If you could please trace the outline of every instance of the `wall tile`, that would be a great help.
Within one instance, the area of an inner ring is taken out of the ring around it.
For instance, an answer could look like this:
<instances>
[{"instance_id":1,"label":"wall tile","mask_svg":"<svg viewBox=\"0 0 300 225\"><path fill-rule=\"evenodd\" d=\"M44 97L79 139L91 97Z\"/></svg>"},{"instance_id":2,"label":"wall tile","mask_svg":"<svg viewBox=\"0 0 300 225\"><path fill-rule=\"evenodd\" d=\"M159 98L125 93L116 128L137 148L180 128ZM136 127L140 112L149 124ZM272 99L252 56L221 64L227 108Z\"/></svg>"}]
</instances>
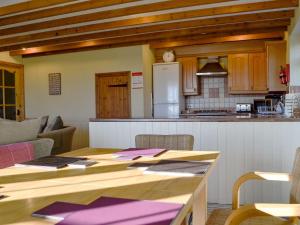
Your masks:
<instances>
[{"instance_id":1,"label":"wall tile","mask_svg":"<svg viewBox=\"0 0 300 225\"><path fill-rule=\"evenodd\" d=\"M194 109L213 109L218 110L223 109L234 110L236 103L253 103L254 99L260 99L264 98L264 95L229 95L228 90L228 81L227 77L213 77L215 78L201 77L201 95L197 96L190 96L186 97L186 101L187 107ZM293 90L297 91L297 87Z\"/></svg>"},{"instance_id":2,"label":"wall tile","mask_svg":"<svg viewBox=\"0 0 300 225\"><path fill-rule=\"evenodd\" d=\"M300 93L300 86L290 86L290 93Z\"/></svg>"}]
</instances>

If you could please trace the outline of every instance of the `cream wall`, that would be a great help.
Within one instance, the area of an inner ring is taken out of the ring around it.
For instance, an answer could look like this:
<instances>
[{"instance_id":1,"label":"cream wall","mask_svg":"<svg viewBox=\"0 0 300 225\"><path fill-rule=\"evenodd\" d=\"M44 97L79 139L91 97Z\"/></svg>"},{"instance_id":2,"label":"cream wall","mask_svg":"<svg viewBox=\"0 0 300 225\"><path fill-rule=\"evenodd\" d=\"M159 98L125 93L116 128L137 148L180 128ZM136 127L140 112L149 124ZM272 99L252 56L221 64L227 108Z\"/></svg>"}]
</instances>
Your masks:
<instances>
[{"instance_id":1,"label":"cream wall","mask_svg":"<svg viewBox=\"0 0 300 225\"><path fill-rule=\"evenodd\" d=\"M147 117L152 117L152 66L155 61L155 59L153 51L151 50L149 45L144 45L143 48L143 64L144 84L144 116Z\"/></svg>"},{"instance_id":2,"label":"cream wall","mask_svg":"<svg viewBox=\"0 0 300 225\"><path fill-rule=\"evenodd\" d=\"M0 61L2 61L14 63L22 64L22 58L20 57L11 57L9 54L9 52L0 52Z\"/></svg>"},{"instance_id":3,"label":"cream wall","mask_svg":"<svg viewBox=\"0 0 300 225\"><path fill-rule=\"evenodd\" d=\"M25 68L25 91L26 117L35 117L43 115L48 115L52 116L61 115L66 123L77 127L77 131L75 135L74 146L76 148L88 146L88 124L89 118L95 118L95 73L113 72L120 71L142 72L148 76L152 75L148 72L144 72L143 59L143 46L128 47L109 49L66 54L28 58L24 58L23 61ZM144 89L132 89L132 117L144 117ZM58 96L49 96L48 91L48 74L53 72L62 73L62 95Z\"/></svg>"}]
</instances>

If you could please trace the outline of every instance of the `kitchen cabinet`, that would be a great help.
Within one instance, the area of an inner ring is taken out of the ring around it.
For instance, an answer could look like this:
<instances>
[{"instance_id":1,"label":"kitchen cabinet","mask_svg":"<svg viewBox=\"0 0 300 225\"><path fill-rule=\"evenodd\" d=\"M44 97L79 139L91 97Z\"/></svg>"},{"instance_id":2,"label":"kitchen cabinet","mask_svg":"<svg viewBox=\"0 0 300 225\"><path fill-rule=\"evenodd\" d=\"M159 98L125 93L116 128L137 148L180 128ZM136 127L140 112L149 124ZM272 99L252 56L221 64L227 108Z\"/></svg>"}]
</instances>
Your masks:
<instances>
[{"instance_id":1,"label":"kitchen cabinet","mask_svg":"<svg viewBox=\"0 0 300 225\"><path fill-rule=\"evenodd\" d=\"M268 84L266 68L266 57L264 52L260 53L252 53L236 54L232 54L228 56L228 70L229 76L228 74L229 94L247 94L264 93L268 93Z\"/></svg>"},{"instance_id":2,"label":"kitchen cabinet","mask_svg":"<svg viewBox=\"0 0 300 225\"><path fill-rule=\"evenodd\" d=\"M249 74L251 85L251 89L255 92L267 92L268 90L268 84L266 68L266 54L264 53L252 53L254 54L249 54Z\"/></svg>"},{"instance_id":3,"label":"kitchen cabinet","mask_svg":"<svg viewBox=\"0 0 300 225\"><path fill-rule=\"evenodd\" d=\"M250 91L249 74L249 55L247 54L235 54L233 55L229 55L228 60L228 71L229 91L230 93L235 92Z\"/></svg>"},{"instance_id":4,"label":"kitchen cabinet","mask_svg":"<svg viewBox=\"0 0 300 225\"><path fill-rule=\"evenodd\" d=\"M178 60L182 65L182 87L183 95L189 96L194 95L199 95L200 93L200 84L199 79L196 74L198 69L198 62L197 57L186 57L182 58L179 58Z\"/></svg>"},{"instance_id":5,"label":"kitchen cabinet","mask_svg":"<svg viewBox=\"0 0 300 225\"><path fill-rule=\"evenodd\" d=\"M281 66L286 66L286 51L287 46L286 45L286 41L269 41L271 42L266 42L267 56L267 70L269 82L269 90L272 91L287 91L287 86L282 84L279 77Z\"/></svg>"}]
</instances>

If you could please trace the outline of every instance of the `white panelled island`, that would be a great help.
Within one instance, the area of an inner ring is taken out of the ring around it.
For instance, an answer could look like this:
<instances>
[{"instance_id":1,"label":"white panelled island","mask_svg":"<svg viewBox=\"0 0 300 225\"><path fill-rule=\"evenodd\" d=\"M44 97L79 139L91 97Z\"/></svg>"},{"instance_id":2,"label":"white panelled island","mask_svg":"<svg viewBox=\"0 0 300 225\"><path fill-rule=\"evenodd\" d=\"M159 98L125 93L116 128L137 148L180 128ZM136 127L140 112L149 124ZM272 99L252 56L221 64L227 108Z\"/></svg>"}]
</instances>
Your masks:
<instances>
[{"instance_id":1,"label":"white panelled island","mask_svg":"<svg viewBox=\"0 0 300 225\"><path fill-rule=\"evenodd\" d=\"M214 203L231 204L231 192L234 181L243 174L250 171L283 172L291 172L295 151L300 145L300 118L272 117L258 117L242 118L231 116L232 117L209 117L166 119L91 119L89 125L90 147L95 148L122 148L135 147L135 136L139 134L189 134L193 135L195 139L194 150L216 151L220 151L221 157L210 179L208 189L209 202ZM258 182L253 181L246 184L241 191L241 198L242 202L288 202L289 198L289 184L286 183Z\"/></svg>"}]
</instances>

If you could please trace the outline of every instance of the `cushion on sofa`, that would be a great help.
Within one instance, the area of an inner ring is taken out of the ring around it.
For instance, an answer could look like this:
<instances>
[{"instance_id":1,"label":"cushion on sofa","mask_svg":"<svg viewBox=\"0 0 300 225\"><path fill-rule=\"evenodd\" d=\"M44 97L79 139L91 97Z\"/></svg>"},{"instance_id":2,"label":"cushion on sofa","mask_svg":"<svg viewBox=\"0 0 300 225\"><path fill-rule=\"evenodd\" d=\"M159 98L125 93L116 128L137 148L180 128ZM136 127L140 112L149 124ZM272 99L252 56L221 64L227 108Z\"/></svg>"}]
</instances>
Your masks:
<instances>
[{"instance_id":1,"label":"cushion on sofa","mask_svg":"<svg viewBox=\"0 0 300 225\"><path fill-rule=\"evenodd\" d=\"M0 145L10 144L19 142L23 142L36 139L40 128L41 120L40 118L36 119L26 120L22 122L11 121L5 120L0 120Z\"/></svg>"},{"instance_id":2,"label":"cushion on sofa","mask_svg":"<svg viewBox=\"0 0 300 225\"><path fill-rule=\"evenodd\" d=\"M0 169L12 166L17 163L20 163L32 160L34 159L34 148L33 144L29 143L18 143L14 144L4 145L0 146Z\"/></svg>"},{"instance_id":3,"label":"cushion on sofa","mask_svg":"<svg viewBox=\"0 0 300 225\"><path fill-rule=\"evenodd\" d=\"M48 138L41 138L31 141L27 142L30 143L34 146L34 159L35 159L51 155L51 152L53 147L54 141L52 139Z\"/></svg>"},{"instance_id":4,"label":"cushion on sofa","mask_svg":"<svg viewBox=\"0 0 300 225\"><path fill-rule=\"evenodd\" d=\"M50 116L42 116L41 118L41 122L39 132L38 131L39 135L41 132L42 134L44 130L47 126L48 121L49 117Z\"/></svg>"},{"instance_id":5,"label":"cushion on sofa","mask_svg":"<svg viewBox=\"0 0 300 225\"><path fill-rule=\"evenodd\" d=\"M63 129L64 127L62 118L59 116L58 116L54 118L48 126L44 129L44 133L45 133L56 130Z\"/></svg>"}]
</instances>

